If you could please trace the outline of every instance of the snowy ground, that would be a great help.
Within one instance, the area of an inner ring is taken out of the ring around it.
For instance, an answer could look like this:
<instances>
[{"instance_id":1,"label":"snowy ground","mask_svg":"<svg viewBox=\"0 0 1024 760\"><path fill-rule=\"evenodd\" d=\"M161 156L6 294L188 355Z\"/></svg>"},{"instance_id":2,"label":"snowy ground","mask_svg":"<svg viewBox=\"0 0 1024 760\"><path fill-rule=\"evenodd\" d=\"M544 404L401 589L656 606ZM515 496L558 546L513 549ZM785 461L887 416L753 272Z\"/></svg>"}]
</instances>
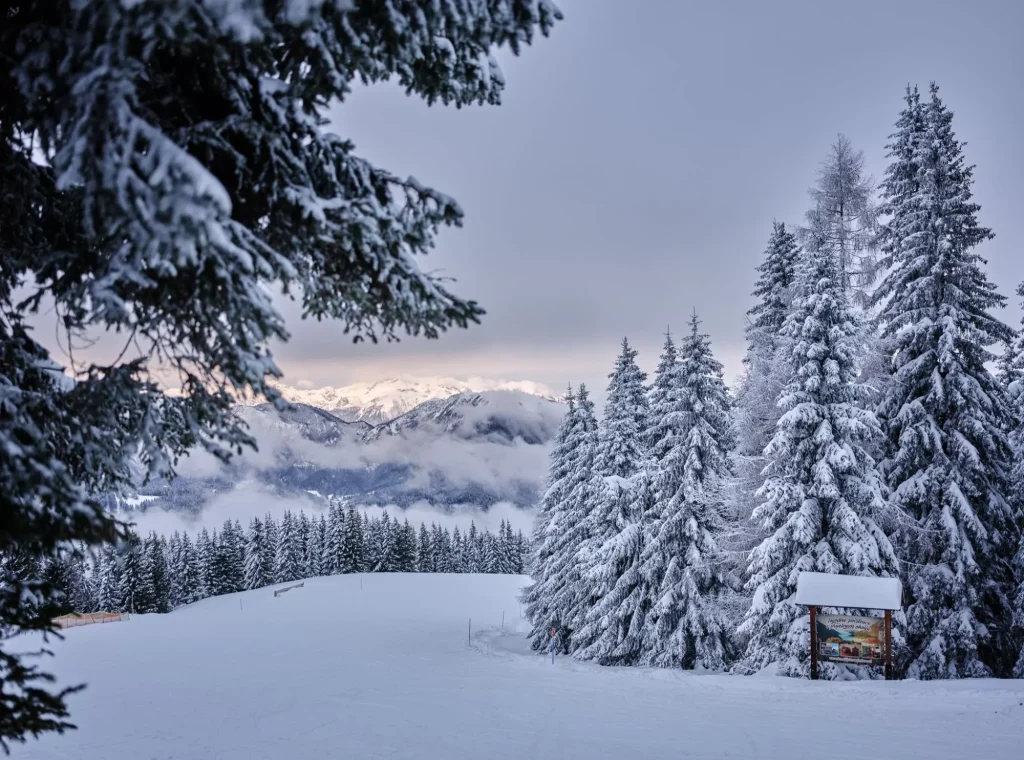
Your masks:
<instances>
[{"instance_id":1,"label":"snowy ground","mask_svg":"<svg viewBox=\"0 0 1024 760\"><path fill-rule=\"evenodd\" d=\"M836 683L594 667L562 659L555 664L526 652L515 594L523 579L504 576L378 574L315 579L275 599L270 589L209 599L165 616L137 616L132 621L70 629L52 662L63 681L90 683L70 704L80 730L13 747L12 757L54 760L293 760L340 758L531 760L537 758L699 758L842 759L881 757L930 760L1019 758L1024 744L1024 682L977 681L954 683ZM467 646L467 618L473 617L473 646Z\"/></svg>"}]
</instances>

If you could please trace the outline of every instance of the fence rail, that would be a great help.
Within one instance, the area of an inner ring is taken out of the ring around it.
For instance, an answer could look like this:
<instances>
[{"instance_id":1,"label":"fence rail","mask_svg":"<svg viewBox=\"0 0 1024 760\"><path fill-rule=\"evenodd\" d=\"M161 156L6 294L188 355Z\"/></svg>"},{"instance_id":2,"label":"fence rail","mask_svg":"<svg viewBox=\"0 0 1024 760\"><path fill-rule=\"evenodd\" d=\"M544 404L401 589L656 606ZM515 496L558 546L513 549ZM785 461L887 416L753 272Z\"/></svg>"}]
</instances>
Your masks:
<instances>
[{"instance_id":1,"label":"fence rail","mask_svg":"<svg viewBox=\"0 0 1024 760\"><path fill-rule=\"evenodd\" d=\"M97 613L74 613L55 618L54 622L57 627L63 629L88 625L114 622L118 622L129 619L128 613L114 612L99 612Z\"/></svg>"},{"instance_id":2,"label":"fence rail","mask_svg":"<svg viewBox=\"0 0 1024 760\"><path fill-rule=\"evenodd\" d=\"M274 593L275 598L280 595L292 589L296 588L300 588L304 586L304 581L296 584L275 590Z\"/></svg>"}]
</instances>

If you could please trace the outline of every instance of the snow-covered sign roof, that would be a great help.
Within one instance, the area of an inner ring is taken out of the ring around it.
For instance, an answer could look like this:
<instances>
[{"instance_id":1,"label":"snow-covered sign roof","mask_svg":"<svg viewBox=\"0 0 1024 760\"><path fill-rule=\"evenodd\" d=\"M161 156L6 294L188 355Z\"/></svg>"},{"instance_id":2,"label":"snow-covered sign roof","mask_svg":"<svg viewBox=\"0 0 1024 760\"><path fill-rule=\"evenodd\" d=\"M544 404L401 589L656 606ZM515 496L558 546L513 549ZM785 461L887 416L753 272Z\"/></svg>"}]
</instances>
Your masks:
<instances>
[{"instance_id":1,"label":"snow-covered sign roof","mask_svg":"<svg viewBox=\"0 0 1024 760\"><path fill-rule=\"evenodd\" d=\"M883 578L807 572L801 572L798 577L796 597L796 604L816 607L821 606L866 609L895 610L902 608L902 584L898 578Z\"/></svg>"}]
</instances>

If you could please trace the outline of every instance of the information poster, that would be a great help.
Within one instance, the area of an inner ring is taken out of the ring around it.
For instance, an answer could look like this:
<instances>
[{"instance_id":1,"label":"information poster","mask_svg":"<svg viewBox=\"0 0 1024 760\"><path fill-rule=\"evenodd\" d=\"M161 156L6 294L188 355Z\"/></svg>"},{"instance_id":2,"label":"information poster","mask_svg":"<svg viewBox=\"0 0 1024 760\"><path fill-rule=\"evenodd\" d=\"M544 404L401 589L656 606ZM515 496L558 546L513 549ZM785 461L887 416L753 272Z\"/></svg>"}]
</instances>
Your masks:
<instances>
[{"instance_id":1,"label":"information poster","mask_svg":"<svg viewBox=\"0 0 1024 760\"><path fill-rule=\"evenodd\" d=\"M816 616L817 637L820 660L841 663L872 665L883 665L885 656L885 627L884 618L854 616L820 615Z\"/></svg>"}]
</instances>

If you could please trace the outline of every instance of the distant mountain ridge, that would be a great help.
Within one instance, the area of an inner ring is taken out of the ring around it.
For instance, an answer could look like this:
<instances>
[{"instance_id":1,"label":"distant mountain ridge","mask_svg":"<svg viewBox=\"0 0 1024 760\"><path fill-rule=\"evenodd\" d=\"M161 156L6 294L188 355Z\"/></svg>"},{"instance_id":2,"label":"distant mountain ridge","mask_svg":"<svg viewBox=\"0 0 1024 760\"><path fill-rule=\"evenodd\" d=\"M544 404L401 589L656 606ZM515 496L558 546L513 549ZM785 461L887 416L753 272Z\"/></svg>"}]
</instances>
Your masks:
<instances>
[{"instance_id":1,"label":"distant mountain ridge","mask_svg":"<svg viewBox=\"0 0 1024 760\"><path fill-rule=\"evenodd\" d=\"M323 409L297 401L280 413L271 404L244 405L238 410L257 444L256 451L246 451L225 465L200 452L184 460L177 480L149 484L127 499L118 499L111 508L199 512L208 501L252 488L275 497L311 499L324 503L410 506L424 503L442 510L468 506L485 510L500 501L526 508L534 506L543 487L550 447L566 409L562 402L517 389L458 393L447 398L427 400L389 422L374 426L364 421L347 421ZM258 499L253 503L254 515L259 513Z\"/></svg>"},{"instance_id":2,"label":"distant mountain ridge","mask_svg":"<svg viewBox=\"0 0 1024 760\"><path fill-rule=\"evenodd\" d=\"M379 425L403 416L427 401L447 399L457 394L493 391L514 391L554 401L558 398L544 385L530 381L512 381L471 378L465 380L448 377L425 377L397 376L369 383L356 383L338 387L325 387L314 389L302 389L283 384L276 386L286 400L323 410L347 422L365 422L371 425Z\"/></svg>"}]
</instances>

